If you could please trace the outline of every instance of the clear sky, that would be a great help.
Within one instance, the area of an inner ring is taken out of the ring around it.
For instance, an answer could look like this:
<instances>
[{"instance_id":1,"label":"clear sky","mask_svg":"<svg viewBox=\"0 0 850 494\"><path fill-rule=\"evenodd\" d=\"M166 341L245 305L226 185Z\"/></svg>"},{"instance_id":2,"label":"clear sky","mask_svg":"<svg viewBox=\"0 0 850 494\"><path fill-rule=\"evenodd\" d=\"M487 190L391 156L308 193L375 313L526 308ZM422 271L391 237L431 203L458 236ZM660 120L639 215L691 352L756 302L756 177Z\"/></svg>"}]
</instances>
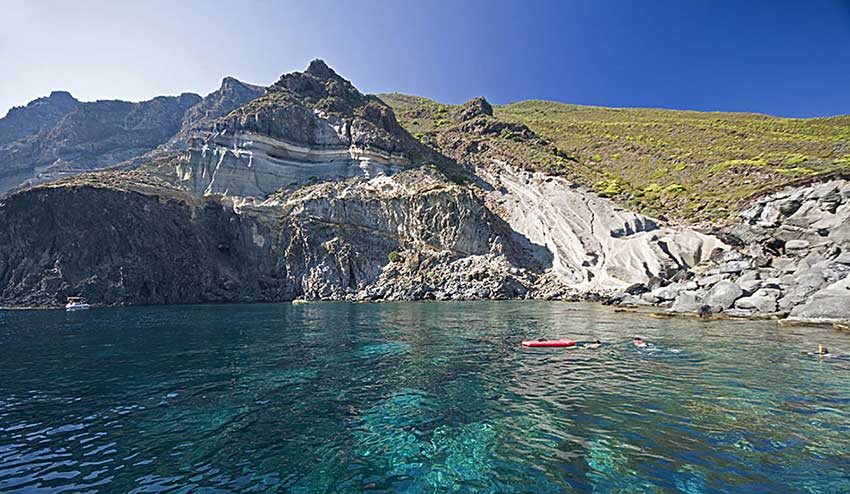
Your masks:
<instances>
[{"instance_id":1,"label":"clear sky","mask_svg":"<svg viewBox=\"0 0 850 494\"><path fill-rule=\"evenodd\" d=\"M364 92L397 91L425 96L447 103L459 103L481 94L496 104L532 98L580 104L758 112L784 116L819 116L850 113L850 0L773 0L519 1L481 0L309 1L92 1L0 0L0 113L57 89L67 89L80 100L111 99L139 100L187 91L205 94L215 89L226 74L252 83L269 84L285 72L304 69L312 58L322 58Z\"/></svg>"}]
</instances>

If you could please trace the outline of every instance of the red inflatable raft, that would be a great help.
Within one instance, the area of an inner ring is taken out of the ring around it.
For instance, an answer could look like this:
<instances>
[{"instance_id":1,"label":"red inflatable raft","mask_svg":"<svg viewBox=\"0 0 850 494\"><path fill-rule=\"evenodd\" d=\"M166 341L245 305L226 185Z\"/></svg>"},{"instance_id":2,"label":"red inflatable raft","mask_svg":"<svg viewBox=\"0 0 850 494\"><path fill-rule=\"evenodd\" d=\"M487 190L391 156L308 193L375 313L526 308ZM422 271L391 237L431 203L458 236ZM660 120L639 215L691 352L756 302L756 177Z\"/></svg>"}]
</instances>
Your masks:
<instances>
[{"instance_id":1,"label":"red inflatable raft","mask_svg":"<svg viewBox=\"0 0 850 494\"><path fill-rule=\"evenodd\" d=\"M560 339L558 340L528 340L522 341L522 347L568 347L575 346L577 342L567 339Z\"/></svg>"}]
</instances>

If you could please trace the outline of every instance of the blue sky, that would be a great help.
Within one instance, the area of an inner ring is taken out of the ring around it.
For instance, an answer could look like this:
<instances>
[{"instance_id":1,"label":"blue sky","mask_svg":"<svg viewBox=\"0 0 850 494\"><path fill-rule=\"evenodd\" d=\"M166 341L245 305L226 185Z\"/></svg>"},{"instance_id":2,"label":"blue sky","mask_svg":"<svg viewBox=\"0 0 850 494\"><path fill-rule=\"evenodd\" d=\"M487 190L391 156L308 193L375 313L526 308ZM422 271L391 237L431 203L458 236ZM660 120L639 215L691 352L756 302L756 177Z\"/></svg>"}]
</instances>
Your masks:
<instances>
[{"instance_id":1,"label":"blue sky","mask_svg":"<svg viewBox=\"0 0 850 494\"><path fill-rule=\"evenodd\" d=\"M819 116L850 113L850 0L740 1L499 1L241 1L76 1L0 0L0 113L56 89L66 89L82 100L118 98L136 100L188 91L204 94L215 89L225 75L260 84L272 83L284 72L303 69L312 58L322 58L364 92L401 91L456 104L481 94L496 104L532 98L580 104L758 112L784 116Z\"/></svg>"}]
</instances>

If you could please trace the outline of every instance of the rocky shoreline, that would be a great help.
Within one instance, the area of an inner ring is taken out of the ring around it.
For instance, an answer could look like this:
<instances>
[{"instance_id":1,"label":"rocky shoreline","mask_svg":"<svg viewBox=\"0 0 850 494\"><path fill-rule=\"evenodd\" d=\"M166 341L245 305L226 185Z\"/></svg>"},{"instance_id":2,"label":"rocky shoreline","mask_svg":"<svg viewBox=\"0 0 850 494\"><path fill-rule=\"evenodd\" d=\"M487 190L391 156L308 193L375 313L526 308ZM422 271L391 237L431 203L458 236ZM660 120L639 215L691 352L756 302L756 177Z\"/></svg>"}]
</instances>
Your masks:
<instances>
[{"instance_id":1,"label":"rocky shoreline","mask_svg":"<svg viewBox=\"0 0 850 494\"><path fill-rule=\"evenodd\" d=\"M716 252L706 264L667 280L655 280L651 283L634 285L611 298L611 303L629 306L654 305L667 308L674 313L722 314L737 317L760 317L842 324L850 319L850 184L845 180L834 180L828 182L793 188L764 197L740 214L741 221L722 227L715 234L732 246L730 250Z\"/></svg>"},{"instance_id":2,"label":"rocky shoreline","mask_svg":"<svg viewBox=\"0 0 850 494\"><path fill-rule=\"evenodd\" d=\"M518 146L566 166L572 158L521 123L500 121L487 101L479 97L450 111L439 109L444 129L435 141L412 135L396 121L393 109L377 97L362 94L322 62L315 60L305 72L287 74L266 90L225 81L219 95L201 102L209 119L188 118L173 147L165 145L121 171L81 174L21 190L0 199L0 306L60 306L68 296L84 296L94 305L272 302L296 300L392 301L397 300L491 300L532 299L598 302L709 317L743 317L850 324L850 183L845 177L797 186L759 198L723 226L702 229L633 212L589 187L550 172L510 151Z\"/></svg>"}]
</instances>

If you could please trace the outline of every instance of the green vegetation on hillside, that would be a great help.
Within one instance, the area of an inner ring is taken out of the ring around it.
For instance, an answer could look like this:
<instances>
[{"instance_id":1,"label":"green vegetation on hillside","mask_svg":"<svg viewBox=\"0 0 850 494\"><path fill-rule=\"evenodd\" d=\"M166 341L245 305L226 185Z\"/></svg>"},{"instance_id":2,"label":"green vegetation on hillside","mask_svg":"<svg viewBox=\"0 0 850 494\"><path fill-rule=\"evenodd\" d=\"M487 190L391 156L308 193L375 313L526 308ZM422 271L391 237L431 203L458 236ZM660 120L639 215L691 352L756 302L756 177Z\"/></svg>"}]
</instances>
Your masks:
<instances>
[{"instance_id":1,"label":"green vegetation on hillside","mask_svg":"<svg viewBox=\"0 0 850 494\"><path fill-rule=\"evenodd\" d=\"M693 221L719 219L734 211L750 196L797 181L813 179L826 174L850 172L850 116L812 119L788 119L756 114L589 107L542 101L525 101L494 108L494 117L500 121L526 125L539 139L518 138L509 130L487 139L489 143L544 172L561 175L596 190L600 194L621 200L646 213ZM401 124L422 142L439 148L445 134L453 134L455 142L464 130L452 117L463 107L446 105L414 96L391 94L380 97L394 109ZM466 139L479 142L483 136L467 133Z\"/></svg>"}]
</instances>

